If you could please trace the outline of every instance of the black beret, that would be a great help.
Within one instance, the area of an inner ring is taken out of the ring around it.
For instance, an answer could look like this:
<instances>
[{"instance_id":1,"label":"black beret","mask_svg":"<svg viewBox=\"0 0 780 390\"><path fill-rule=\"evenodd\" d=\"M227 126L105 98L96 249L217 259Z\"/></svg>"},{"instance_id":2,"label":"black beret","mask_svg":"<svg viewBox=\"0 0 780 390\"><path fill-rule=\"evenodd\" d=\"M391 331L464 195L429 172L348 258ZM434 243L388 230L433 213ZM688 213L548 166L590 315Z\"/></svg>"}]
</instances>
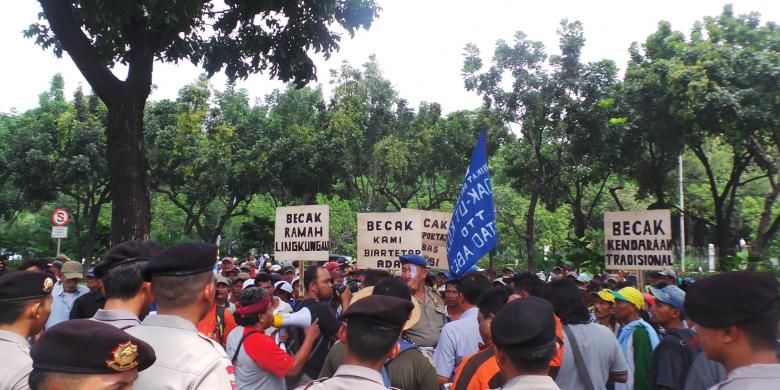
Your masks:
<instances>
[{"instance_id":1,"label":"black beret","mask_svg":"<svg viewBox=\"0 0 780 390\"><path fill-rule=\"evenodd\" d=\"M102 262L95 267L95 275L100 278L110 269L116 266L137 261L149 261L156 255L166 248L164 246L154 241L146 240L129 240L116 245L109 249L105 254Z\"/></svg>"},{"instance_id":2,"label":"black beret","mask_svg":"<svg viewBox=\"0 0 780 390\"><path fill-rule=\"evenodd\" d=\"M723 273L704 278L689 286L686 295L684 305L687 315L696 323L708 328L722 328L743 323L768 310L777 310L780 302L780 284L776 278L768 275L745 271Z\"/></svg>"},{"instance_id":3,"label":"black beret","mask_svg":"<svg viewBox=\"0 0 780 390\"><path fill-rule=\"evenodd\" d=\"M217 246L212 244L191 242L187 243L178 244L165 249L152 258L142 269L142 276L145 281L151 281L152 275L171 276L183 277L212 271L217 259Z\"/></svg>"},{"instance_id":4,"label":"black beret","mask_svg":"<svg viewBox=\"0 0 780 390\"><path fill-rule=\"evenodd\" d=\"M511 347L531 351L540 349L549 345L555 341L555 323L552 305L547 301L538 297L529 296L511 302L502 307L495 315L491 324L492 339L494 344L499 347Z\"/></svg>"},{"instance_id":5,"label":"black beret","mask_svg":"<svg viewBox=\"0 0 780 390\"><path fill-rule=\"evenodd\" d=\"M396 328L400 331L408 319L413 307L411 301L391 296L383 295L370 295L353 303L340 318L345 321L356 320L367 321Z\"/></svg>"},{"instance_id":6,"label":"black beret","mask_svg":"<svg viewBox=\"0 0 780 390\"><path fill-rule=\"evenodd\" d=\"M26 271L8 272L0 277L0 302L7 302L18 301L42 297L51 293L55 283L53 279L47 274L39 272Z\"/></svg>"},{"instance_id":7,"label":"black beret","mask_svg":"<svg viewBox=\"0 0 780 390\"><path fill-rule=\"evenodd\" d=\"M33 361L33 368L49 372L56 372L74 374L112 374L136 368L141 371L151 366L156 360L155 352L149 344L111 325L97 321L85 319L76 319L62 322L46 330L37 342L32 346L30 354Z\"/></svg>"}]
</instances>

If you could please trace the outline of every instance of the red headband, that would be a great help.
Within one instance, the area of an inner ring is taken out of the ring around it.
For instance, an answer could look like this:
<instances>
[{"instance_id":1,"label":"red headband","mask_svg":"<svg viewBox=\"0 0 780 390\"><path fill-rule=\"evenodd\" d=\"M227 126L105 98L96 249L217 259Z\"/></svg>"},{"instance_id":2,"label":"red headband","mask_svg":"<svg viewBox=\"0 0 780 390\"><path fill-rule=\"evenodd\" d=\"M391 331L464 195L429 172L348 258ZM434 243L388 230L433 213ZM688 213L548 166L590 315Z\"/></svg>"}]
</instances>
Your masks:
<instances>
[{"instance_id":1,"label":"red headband","mask_svg":"<svg viewBox=\"0 0 780 390\"><path fill-rule=\"evenodd\" d=\"M271 299L270 295L266 295L261 301L250 305L244 306L239 305L241 304L236 303L236 311L239 315L244 316L265 312L268 308Z\"/></svg>"}]
</instances>

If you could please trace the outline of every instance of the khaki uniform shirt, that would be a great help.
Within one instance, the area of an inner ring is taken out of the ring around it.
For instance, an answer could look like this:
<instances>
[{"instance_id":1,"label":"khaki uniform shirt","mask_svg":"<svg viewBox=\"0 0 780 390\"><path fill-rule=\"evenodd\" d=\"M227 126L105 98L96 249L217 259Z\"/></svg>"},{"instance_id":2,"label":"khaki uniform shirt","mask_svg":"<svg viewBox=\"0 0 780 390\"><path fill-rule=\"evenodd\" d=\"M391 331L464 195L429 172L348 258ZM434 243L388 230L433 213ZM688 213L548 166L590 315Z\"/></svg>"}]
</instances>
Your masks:
<instances>
[{"instance_id":1,"label":"khaki uniform shirt","mask_svg":"<svg viewBox=\"0 0 780 390\"><path fill-rule=\"evenodd\" d=\"M136 389L160 389L181 390L202 389L206 390L235 389L234 369L224 350L220 345L198 332L196 326L189 321L177 316L165 315L148 315L140 326L128 328L126 332L149 343L155 351L156 360L153 365L140 373L133 386Z\"/></svg>"},{"instance_id":2,"label":"khaki uniform shirt","mask_svg":"<svg viewBox=\"0 0 780 390\"><path fill-rule=\"evenodd\" d=\"M504 386L499 389L503 390L560 390L560 389L551 377L544 375L520 375L522 376L515 377L509 380Z\"/></svg>"},{"instance_id":3,"label":"khaki uniform shirt","mask_svg":"<svg viewBox=\"0 0 780 390\"><path fill-rule=\"evenodd\" d=\"M435 347L438 342L439 336L443 327L446 322L446 307L440 296L429 287L425 286L426 297L425 301L422 305L421 315L419 321L410 329L405 332L407 337L418 346L423 347Z\"/></svg>"},{"instance_id":4,"label":"khaki uniform shirt","mask_svg":"<svg viewBox=\"0 0 780 390\"><path fill-rule=\"evenodd\" d=\"M370 368L352 365L342 365L336 372L333 377L314 381L304 386L298 388L297 390L384 390L388 389L384 385L380 373Z\"/></svg>"},{"instance_id":5,"label":"khaki uniform shirt","mask_svg":"<svg viewBox=\"0 0 780 390\"><path fill-rule=\"evenodd\" d=\"M739 390L762 389L780 389L780 364L754 364L734 369L728 376L726 380L710 388L710 390Z\"/></svg>"},{"instance_id":6,"label":"khaki uniform shirt","mask_svg":"<svg viewBox=\"0 0 780 390\"><path fill-rule=\"evenodd\" d=\"M141 325L141 322L134 313L124 310L119 309L115 310L109 310L99 309L92 318L92 320L103 322L123 330L135 326Z\"/></svg>"},{"instance_id":7,"label":"khaki uniform shirt","mask_svg":"<svg viewBox=\"0 0 780 390\"><path fill-rule=\"evenodd\" d=\"M0 330L0 389L5 390L14 390L29 389L28 380L29 375L32 369L32 360L29 355L30 351L30 346L25 338L13 332Z\"/></svg>"}]
</instances>

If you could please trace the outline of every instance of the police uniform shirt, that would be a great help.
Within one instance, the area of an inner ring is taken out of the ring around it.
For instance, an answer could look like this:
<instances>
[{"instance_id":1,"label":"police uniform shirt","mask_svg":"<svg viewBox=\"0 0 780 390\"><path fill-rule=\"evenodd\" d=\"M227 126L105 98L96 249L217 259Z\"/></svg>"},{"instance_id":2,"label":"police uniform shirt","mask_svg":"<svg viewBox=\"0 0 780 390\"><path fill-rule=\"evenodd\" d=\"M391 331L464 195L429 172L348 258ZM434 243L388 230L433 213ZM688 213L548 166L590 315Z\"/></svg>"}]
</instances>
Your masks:
<instances>
[{"instance_id":1,"label":"police uniform shirt","mask_svg":"<svg viewBox=\"0 0 780 390\"><path fill-rule=\"evenodd\" d=\"M32 369L32 360L29 354L30 346L25 338L13 332L0 330L0 364L0 389L5 390L12 390L29 389L28 380L29 375Z\"/></svg>"},{"instance_id":2,"label":"police uniform shirt","mask_svg":"<svg viewBox=\"0 0 780 390\"><path fill-rule=\"evenodd\" d=\"M135 314L129 311L121 309L105 310L107 309L99 309L91 319L97 321L109 324L123 330L135 326L141 325L141 322Z\"/></svg>"},{"instance_id":3,"label":"police uniform shirt","mask_svg":"<svg viewBox=\"0 0 780 390\"><path fill-rule=\"evenodd\" d=\"M405 332L408 338L417 345L421 347L435 347L437 343L442 329L446 321L446 309L444 304L440 297L429 287L425 286L426 297L425 301L422 305L421 316L417 324Z\"/></svg>"},{"instance_id":4,"label":"police uniform shirt","mask_svg":"<svg viewBox=\"0 0 780 390\"><path fill-rule=\"evenodd\" d=\"M297 388L297 390L352 390L356 389L365 390L386 390L379 372L370 368L352 365L341 365L332 378L314 381L304 386Z\"/></svg>"},{"instance_id":5,"label":"police uniform shirt","mask_svg":"<svg viewBox=\"0 0 780 390\"><path fill-rule=\"evenodd\" d=\"M735 390L758 389L780 389L780 364L755 364L741 367L732 371L724 381L712 387L711 390Z\"/></svg>"},{"instance_id":6,"label":"police uniform shirt","mask_svg":"<svg viewBox=\"0 0 780 390\"><path fill-rule=\"evenodd\" d=\"M207 337L199 334L195 325L189 321L177 316L165 315L148 315L139 327L126 328L126 332L149 343L155 350L157 357L156 362L146 370L140 373L134 385L134 389L203 389L214 390L235 388L235 381L233 367L223 348L218 344Z\"/></svg>"}]
</instances>

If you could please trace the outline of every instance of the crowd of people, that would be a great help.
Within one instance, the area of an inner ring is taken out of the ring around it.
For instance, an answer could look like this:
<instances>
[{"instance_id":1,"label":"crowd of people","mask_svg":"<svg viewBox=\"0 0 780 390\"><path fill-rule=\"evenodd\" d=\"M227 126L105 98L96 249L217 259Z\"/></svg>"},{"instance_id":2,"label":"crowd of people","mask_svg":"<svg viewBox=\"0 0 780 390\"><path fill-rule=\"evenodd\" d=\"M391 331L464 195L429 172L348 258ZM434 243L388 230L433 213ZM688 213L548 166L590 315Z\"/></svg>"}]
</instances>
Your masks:
<instances>
[{"instance_id":1,"label":"crowd of people","mask_svg":"<svg viewBox=\"0 0 780 390\"><path fill-rule=\"evenodd\" d=\"M166 248L154 242L138 240L114 245L94 268L85 273L81 263L67 259L25 261L13 272L0 268L0 389L410 389L690 389L780 389L780 340L780 283L772 276L744 271L717 274L697 280L679 278L672 269L651 273L646 287L641 275L620 273L592 275L557 266L549 275L504 270L498 279L477 268L457 277L447 272L429 269L426 259L418 255L402 255L400 275L377 269L359 269L344 259L303 266L277 264L268 256L219 259L216 245L188 242Z\"/></svg>"}]
</instances>

